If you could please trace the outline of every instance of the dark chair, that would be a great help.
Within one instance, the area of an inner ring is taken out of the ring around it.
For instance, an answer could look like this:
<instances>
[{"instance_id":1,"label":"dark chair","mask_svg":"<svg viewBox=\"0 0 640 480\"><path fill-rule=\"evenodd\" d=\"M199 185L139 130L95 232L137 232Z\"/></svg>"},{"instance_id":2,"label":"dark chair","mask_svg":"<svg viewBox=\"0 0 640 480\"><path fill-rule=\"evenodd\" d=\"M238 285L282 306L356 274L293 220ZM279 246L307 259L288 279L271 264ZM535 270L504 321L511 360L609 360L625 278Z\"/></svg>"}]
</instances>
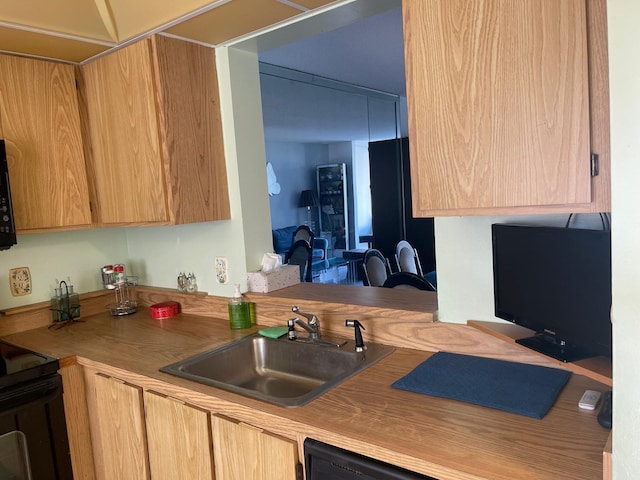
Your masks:
<instances>
[{"instance_id":1,"label":"dark chair","mask_svg":"<svg viewBox=\"0 0 640 480\"><path fill-rule=\"evenodd\" d=\"M317 269L324 267L327 261L328 247L328 240L320 237L316 238L312 230L306 225L301 225L296 228L292 235L292 245L299 240L306 240L312 247L312 266Z\"/></svg>"},{"instance_id":2,"label":"dark chair","mask_svg":"<svg viewBox=\"0 0 640 480\"><path fill-rule=\"evenodd\" d=\"M309 243L305 240L297 240L291 247L285 256L284 263L287 264L300 266L300 282L312 282L312 249Z\"/></svg>"},{"instance_id":3,"label":"dark chair","mask_svg":"<svg viewBox=\"0 0 640 480\"><path fill-rule=\"evenodd\" d=\"M311 229L306 225L301 225L296 228L292 235L292 244L299 240L306 240L312 246L315 235Z\"/></svg>"},{"instance_id":4,"label":"dark chair","mask_svg":"<svg viewBox=\"0 0 640 480\"><path fill-rule=\"evenodd\" d=\"M409 272L421 276L423 276L422 266L417 251L410 243L405 240L401 240L396 247L395 257L397 268L399 272Z\"/></svg>"},{"instance_id":5,"label":"dark chair","mask_svg":"<svg viewBox=\"0 0 640 480\"><path fill-rule=\"evenodd\" d=\"M363 273L363 284L366 286L382 286L389 275L391 270L388 261L379 250L373 248L371 249L367 249L364 254L362 267Z\"/></svg>"},{"instance_id":6,"label":"dark chair","mask_svg":"<svg viewBox=\"0 0 640 480\"><path fill-rule=\"evenodd\" d=\"M429 291L435 291L434 286L423 277L413 273L407 272L396 272L387 277L387 278L382 286L388 288L412 288Z\"/></svg>"}]
</instances>

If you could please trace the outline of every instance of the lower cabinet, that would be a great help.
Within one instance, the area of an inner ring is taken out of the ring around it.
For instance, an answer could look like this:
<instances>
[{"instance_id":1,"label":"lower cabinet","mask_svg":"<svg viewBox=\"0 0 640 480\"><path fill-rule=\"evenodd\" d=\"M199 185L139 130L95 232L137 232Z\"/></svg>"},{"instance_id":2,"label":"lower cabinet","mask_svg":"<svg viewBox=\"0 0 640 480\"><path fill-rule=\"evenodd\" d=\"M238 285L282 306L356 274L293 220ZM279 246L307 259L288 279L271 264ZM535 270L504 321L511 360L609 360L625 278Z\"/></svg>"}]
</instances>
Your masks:
<instances>
[{"instance_id":1,"label":"lower cabinet","mask_svg":"<svg viewBox=\"0 0 640 480\"><path fill-rule=\"evenodd\" d=\"M169 479L226 480L295 480L302 478L296 442L231 418L215 414L177 399L104 374L92 368L84 368L84 378L76 378L76 384L67 383L68 389L86 392L86 419L79 414L71 416L73 422L87 426L90 432L96 479L159 480ZM87 454L72 446L72 458ZM76 406L65 403L65 407L77 411L81 410L79 401ZM83 430L77 427L69 431Z\"/></svg>"},{"instance_id":2,"label":"lower cabinet","mask_svg":"<svg viewBox=\"0 0 640 480\"><path fill-rule=\"evenodd\" d=\"M147 438L145 426L142 389L114 378L98 374L94 376L95 402L95 409L94 414L96 423L92 427L91 435L94 448L94 457L96 464L96 476L100 479L114 479L145 480L150 478L147 454Z\"/></svg>"},{"instance_id":3,"label":"lower cabinet","mask_svg":"<svg viewBox=\"0 0 640 480\"><path fill-rule=\"evenodd\" d=\"M213 415L211 420L214 437L214 453L217 478L227 480L243 480L247 479L258 480L295 480L303 477L298 477L299 465L298 461L297 444L290 440L271 434L253 426L218 415Z\"/></svg>"},{"instance_id":4,"label":"lower cabinet","mask_svg":"<svg viewBox=\"0 0 640 480\"><path fill-rule=\"evenodd\" d=\"M146 410L146 419L149 460L151 468L151 475L154 480L174 480L179 478L209 480L215 478L213 473L212 438L208 412L199 409L186 404L176 399L152 392L145 392L144 399Z\"/></svg>"}]
</instances>

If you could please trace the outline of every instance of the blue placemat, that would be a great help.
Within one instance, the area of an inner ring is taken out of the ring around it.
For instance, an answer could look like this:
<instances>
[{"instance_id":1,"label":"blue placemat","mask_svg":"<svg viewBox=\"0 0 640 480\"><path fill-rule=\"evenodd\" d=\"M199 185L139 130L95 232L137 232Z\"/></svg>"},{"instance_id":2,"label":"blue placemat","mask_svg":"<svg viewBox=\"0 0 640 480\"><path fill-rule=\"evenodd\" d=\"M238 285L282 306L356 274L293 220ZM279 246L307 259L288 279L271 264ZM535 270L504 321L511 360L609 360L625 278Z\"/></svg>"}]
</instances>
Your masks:
<instances>
[{"instance_id":1,"label":"blue placemat","mask_svg":"<svg viewBox=\"0 0 640 480\"><path fill-rule=\"evenodd\" d=\"M559 369L445 352L438 352L419 365L408 374L391 385L395 388L462 401L540 419L547 413L554 403L558 395L571 376L571 372Z\"/></svg>"}]
</instances>

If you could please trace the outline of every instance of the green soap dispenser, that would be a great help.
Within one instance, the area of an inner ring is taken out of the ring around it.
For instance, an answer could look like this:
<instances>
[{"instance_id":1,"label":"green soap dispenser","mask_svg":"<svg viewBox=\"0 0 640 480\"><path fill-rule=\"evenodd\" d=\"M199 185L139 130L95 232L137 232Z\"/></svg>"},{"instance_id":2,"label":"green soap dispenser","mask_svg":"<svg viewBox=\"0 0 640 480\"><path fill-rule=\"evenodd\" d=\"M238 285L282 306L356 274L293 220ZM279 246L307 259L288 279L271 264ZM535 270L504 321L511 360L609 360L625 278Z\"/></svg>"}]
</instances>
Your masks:
<instances>
[{"instance_id":1,"label":"green soap dispenser","mask_svg":"<svg viewBox=\"0 0 640 480\"><path fill-rule=\"evenodd\" d=\"M229 300L228 307L230 323L231 329L243 329L251 327L251 322L249 304L242 295L240 291L240 285L236 283L233 297Z\"/></svg>"}]
</instances>

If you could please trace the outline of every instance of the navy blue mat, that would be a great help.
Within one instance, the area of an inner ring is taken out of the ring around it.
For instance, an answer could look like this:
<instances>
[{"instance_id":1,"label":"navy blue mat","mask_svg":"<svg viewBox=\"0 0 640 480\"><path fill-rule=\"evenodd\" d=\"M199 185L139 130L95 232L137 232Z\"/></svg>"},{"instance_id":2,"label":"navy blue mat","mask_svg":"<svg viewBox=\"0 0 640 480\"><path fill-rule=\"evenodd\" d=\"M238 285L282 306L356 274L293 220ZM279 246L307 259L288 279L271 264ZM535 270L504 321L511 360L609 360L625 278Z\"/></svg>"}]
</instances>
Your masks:
<instances>
[{"instance_id":1,"label":"navy blue mat","mask_svg":"<svg viewBox=\"0 0 640 480\"><path fill-rule=\"evenodd\" d=\"M558 395L571 376L571 372L559 369L452 353L438 352L422 363L404 377L390 385L395 388L462 401L540 419L546 414L553 405Z\"/></svg>"}]
</instances>

